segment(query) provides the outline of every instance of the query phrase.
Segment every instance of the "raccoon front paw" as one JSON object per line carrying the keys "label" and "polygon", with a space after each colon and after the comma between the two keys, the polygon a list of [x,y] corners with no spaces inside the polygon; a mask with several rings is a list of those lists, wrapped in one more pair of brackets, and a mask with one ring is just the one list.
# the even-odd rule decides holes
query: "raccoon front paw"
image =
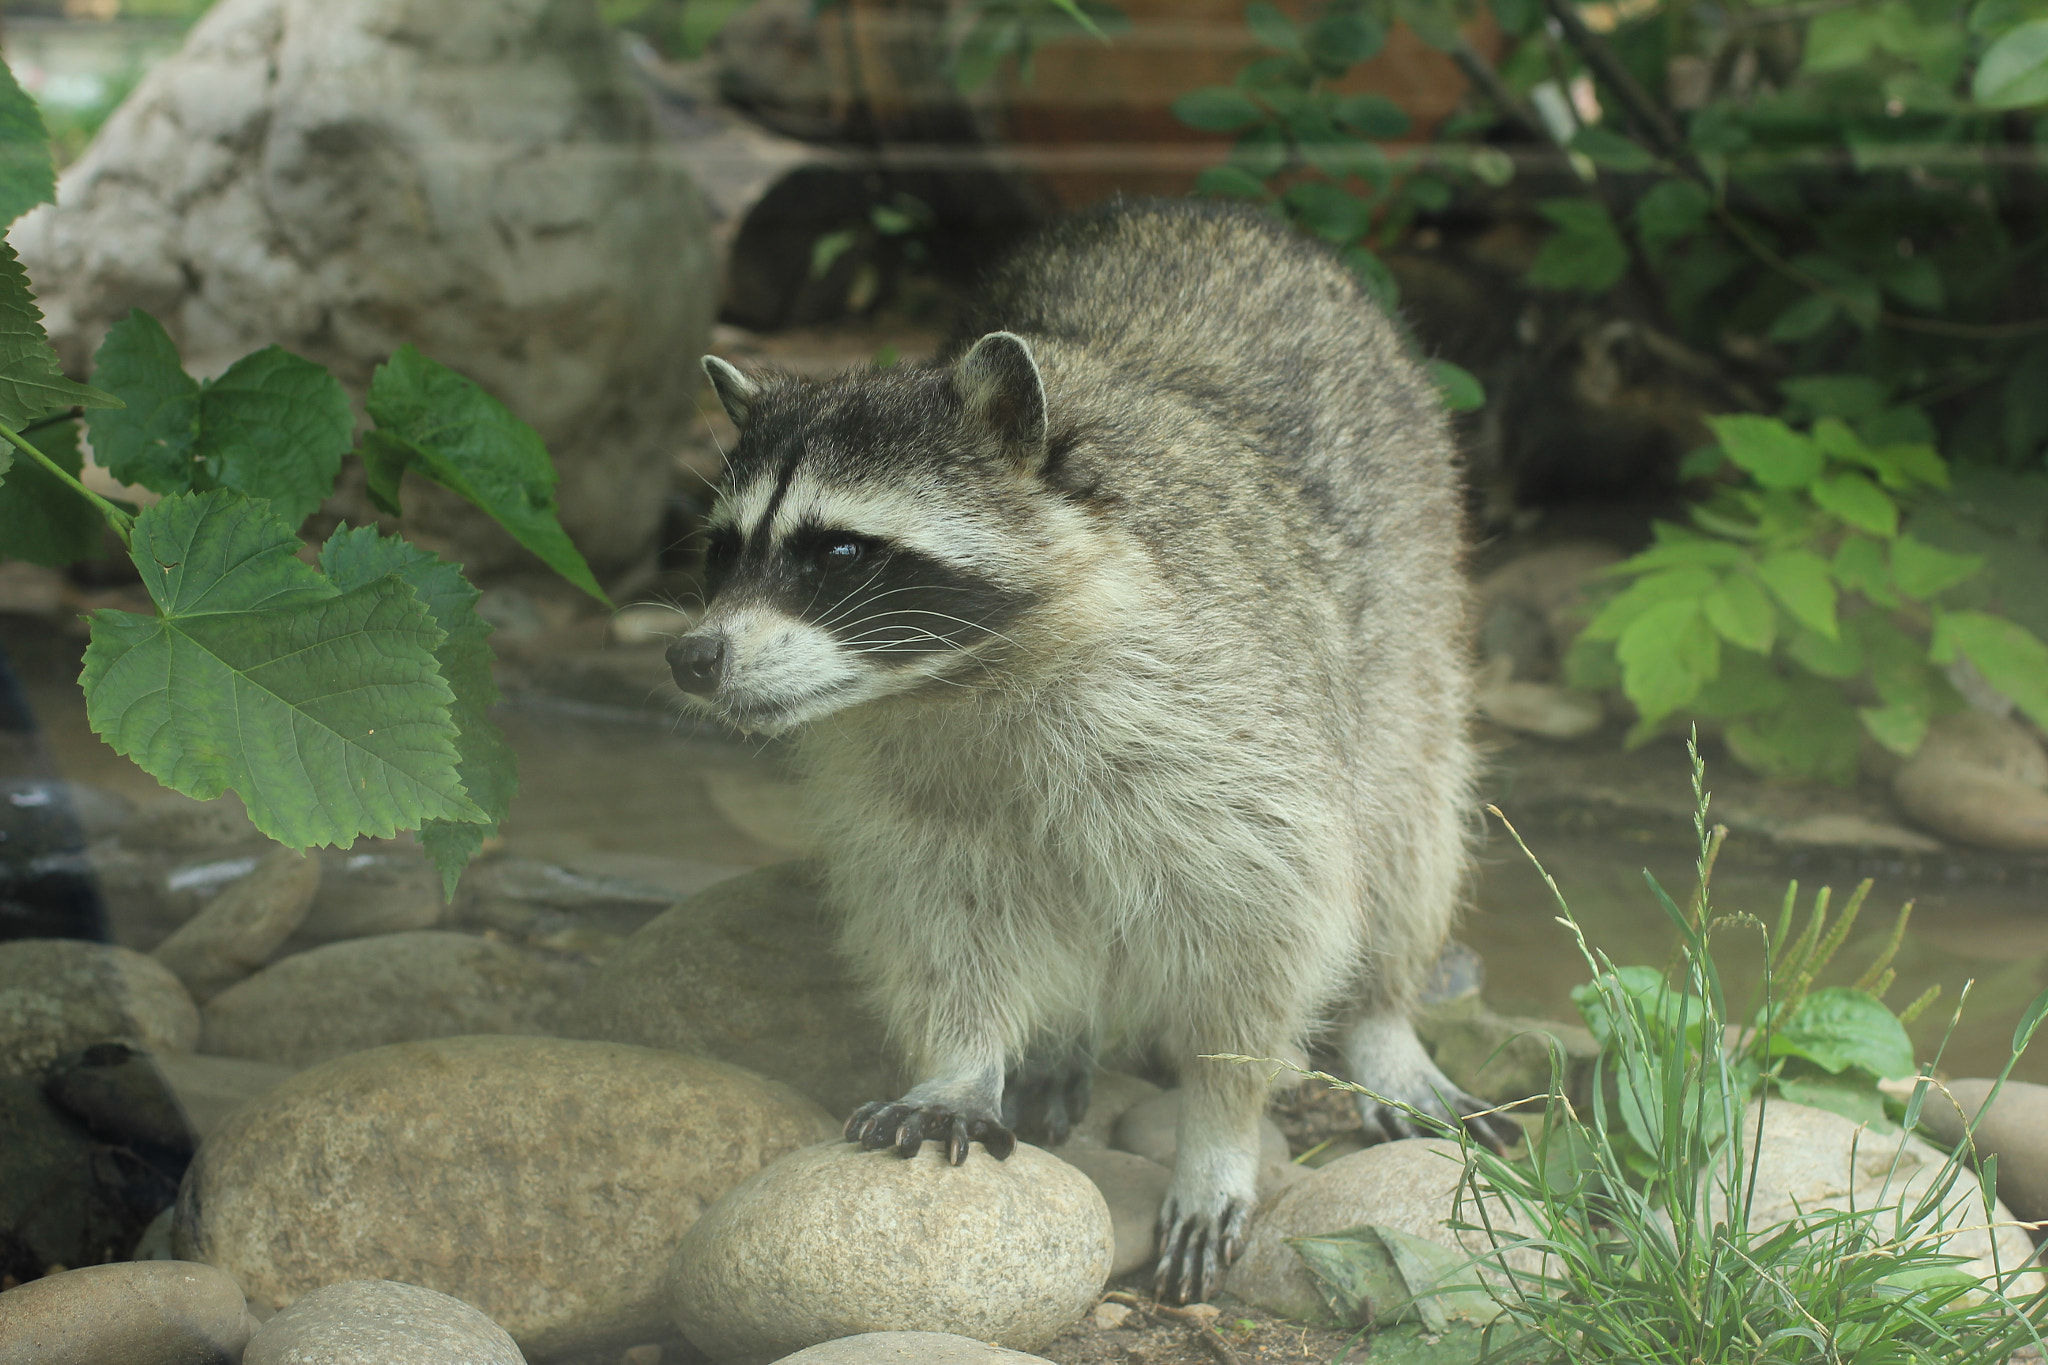
{"label": "raccoon front paw", "polygon": [[844,1139],[874,1151],[892,1147],[904,1158],[914,1157],[927,1138],[945,1144],[951,1164],[958,1166],[965,1162],[970,1142],[979,1141],[996,1160],[1005,1160],[1014,1150],[1017,1141],[1012,1133],[989,1113],[964,1112],[942,1104],[903,1100],[867,1103],[853,1113],[844,1127]]}
{"label": "raccoon front paw", "polygon": [[[1446,1082],[1442,1086],[1418,1095],[1389,1096],[1403,1101],[1416,1110],[1455,1125],[1462,1125],[1476,1140],[1498,1153],[1518,1144],[1525,1138],[1520,1126],[1494,1106]],[[1440,1136],[1439,1131],[1424,1124],[1396,1105],[1363,1095],[1358,1097],[1366,1144],[1407,1138]]]}
{"label": "raccoon front paw", "polygon": [[1182,1304],[1205,1301],[1220,1290],[1226,1269],[1241,1253],[1252,1206],[1246,1201],[1226,1197],[1215,1211],[1185,1207],[1169,1195],[1159,1217],[1159,1252],[1155,1280],[1155,1295],[1163,1302]]}

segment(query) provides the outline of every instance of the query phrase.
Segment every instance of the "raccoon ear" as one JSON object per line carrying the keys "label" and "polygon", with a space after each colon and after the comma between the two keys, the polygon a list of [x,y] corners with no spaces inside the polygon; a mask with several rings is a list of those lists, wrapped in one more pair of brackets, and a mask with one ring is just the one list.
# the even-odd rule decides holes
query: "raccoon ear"
{"label": "raccoon ear", "polygon": [[959,362],[952,380],[970,415],[991,426],[1004,440],[1032,454],[1042,450],[1046,436],[1046,399],[1040,373],[1026,341],[1013,333],[998,331],[982,336]]}
{"label": "raccoon ear", "polygon": [[737,427],[743,428],[747,425],[760,390],[758,385],[729,363],[715,356],[705,355],[700,361],[723,408]]}

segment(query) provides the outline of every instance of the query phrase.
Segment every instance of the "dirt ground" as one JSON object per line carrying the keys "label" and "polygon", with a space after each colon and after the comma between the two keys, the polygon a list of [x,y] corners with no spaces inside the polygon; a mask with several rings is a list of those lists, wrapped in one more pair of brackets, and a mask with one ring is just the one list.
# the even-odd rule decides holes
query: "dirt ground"
{"label": "dirt ground", "polygon": [[1329,1331],[1274,1317],[1264,1311],[1237,1304],[1221,1306],[1200,1304],[1181,1309],[1160,1306],[1137,1294],[1112,1292],[1091,1315],[1066,1331],[1038,1354],[1058,1365],[1336,1365],[1341,1360],[1367,1359],[1368,1342],[1356,1333]]}

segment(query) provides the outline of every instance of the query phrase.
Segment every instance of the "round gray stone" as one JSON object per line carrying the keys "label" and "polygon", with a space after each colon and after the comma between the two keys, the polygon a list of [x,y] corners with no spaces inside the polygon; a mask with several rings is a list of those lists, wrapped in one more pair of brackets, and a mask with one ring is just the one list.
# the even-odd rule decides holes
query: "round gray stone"
{"label": "round gray stone", "polygon": [[905,1089],[883,1028],[835,947],[839,926],[822,905],[810,870],[804,864],[781,864],[720,883],[683,901],[642,927],[594,972],[582,995],[565,1006],[556,1026],[566,1033],[715,1056],[790,1084],[842,1117],[866,1101],[893,1098]]}
{"label": "round gray stone", "polygon": [[1026,1352],[1043,1346],[1091,1308],[1113,1265],[1115,1245],[1110,1213],[1093,1183],[1079,1171],[1038,1148],[1020,1144],[1006,1161],[994,1161],[977,1143],[962,1166],[951,1166],[938,1144],[927,1144],[912,1160],[836,1142],[800,1151],[777,1161],[734,1188],[691,1227],[677,1246],[666,1289],[675,1322],[695,1346],[715,1358],[772,1359],[814,1344],[866,1330],[948,1332]]}
{"label": "round gray stone", "polygon": [[783,1358],[781,1365],[796,1363],[800,1365],[1028,1365],[1032,1362],[1044,1362],[1042,1357],[1003,1348],[955,1334],[928,1332],[872,1332],[839,1338],[810,1347]]}
{"label": "round gray stone", "polygon": [[[1177,1128],[1182,1099],[1180,1089],[1164,1090],[1142,1100],[1125,1110],[1115,1125],[1113,1145],[1146,1158],[1171,1169],[1177,1152]],[[1262,1166],[1283,1165],[1289,1163],[1290,1155],[1286,1137],[1271,1119],[1262,1116],[1260,1123],[1260,1161]]]}
{"label": "round gray stone", "polygon": [[418,1286],[385,1280],[362,1280],[328,1285],[310,1292],[262,1325],[249,1342],[240,1365],[439,1365],[525,1365],[525,1359],[510,1335],[483,1313],[459,1299]]}
{"label": "round gray stone", "polygon": [[170,970],[148,956],[117,946],[73,940],[24,940],[0,944],[0,1075],[33,1075],[62,1055],[101,1041],[122,1041],[146,1051],[192,1051],[199,1033],[199,1012],[184,987]]}
{"label": "round gray stone", "polygon": [[538,1032],[538,1018],[551,1004],[551,977],[544,964],[522,949],[469,934],[441,931],[420,931],[346,940],[285,957],[214,997],[202,1010],[202,1047],[210,1054],[302,1066],[385,1044],[478,1033]]}
{"label": "round gray stone", "polygon": [[[2048,1085],[2007,1080],[1971,1137],[1978,1156],[1997,1155],[1997,1195],[2017,1217],[2030,1222],[2048,1219]],[[1953,1102],[1936,1092],[1927,1096],[1922,1108],[1922,1126],[1944,1144],[1953,1146],[1963,1141],[1968,1121],[1978,1116],[1995,1083],[1989,1079],[1967,1078],[1946,1082],[1946,1089]]]}
{"label": "round gray stone", "polygon": [[81,1268],[34,1280],[0,1294],[0,1365],[219,1365],[237,1359],[255,1327],[233,1277],[211,1266],[184,1261],[160,1260],[122,1262]]}
{"label": "round gray stone", "polygon": [[1172,1175],[1170,1170],[1144,1157],[1087,1142],[1071,1141],[1053,1149],[1054,1154],[1089,1177],[1102,1195],[1111,1214],[1115,1238],[1115,1257],[1111,1275],[1121,1276],[1151,1263],[1156,1250],[1158,1218]]}
{"label": "round gray stone", "polygon": [[835,1133],[831,1118],[787,1087],[710,1060],[615,1044],[534,1037],[474,1036],[395,1045],[340,1057],[288,1079],[227,1118],[202,1146],[179,1192],[178,1251],[234,1273],[260,1310],[286,1306],[322,1284],[389,1276],[457,1296],[504,1326],[530,1355],[543,1356],[651,1340],[665,1327],[660,1281],[673,1242],[715,1198],[771,1159]]}
{"label": "round gray stone", "polygon": [[249,874],[231,883],[153,950],[152,956],[172,970],[201,1003],[260,968],[303,921],[321,881],[321,860],[303,851],[280,848],[265,856]]}

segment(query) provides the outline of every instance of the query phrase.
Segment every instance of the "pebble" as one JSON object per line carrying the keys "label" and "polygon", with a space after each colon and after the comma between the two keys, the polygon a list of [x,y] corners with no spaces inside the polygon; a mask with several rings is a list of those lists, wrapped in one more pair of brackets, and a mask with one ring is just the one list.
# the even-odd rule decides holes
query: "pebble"
{"label": "pebble", "polygon": [[[2030,1222],[2048,1220],[2048,1085],[2007,1080],[1988,1114],[1978,1124],[1972,1140],[1978,1154],[1997,1156],[1997,1195],[2019,1219]],[[1930,1093],[1923,1102],[1921,1125],[1943,1144],[1952,1147],[1963,1140],[1968,1121],[1977,1117],[1995,1082],[1988,1079],[1966,1078],[1945,1083],[1953,1104],[1938,1092]]]}
{"label": "pebble", "polygon": [[1893,776],[1893,791],[1903,809],[1914,821],[1940,834],[1970,844],[2012,852],[2048,851],[2048,753],[2021,722],[1973,710],[1937,718],[1918,752]]}
{"label": "pebble", "polygon": [[1517,732],[1560,741],[1580,739],[1597,732],[1605,722],[1605,709],[1599,697],[1554,684],[1510,677],[1511,659],[1498,656],[1481,669],[1475,681],[1474,703],[1482,716],[1496,724]]}
{"label": "pebble", "polygon": [[262,858],[248,874],[231,883],[152,951],[151,955],[178,976],[196,1001],[202,1003],[261,967],[303,921],[322,879],[319,858],[302,851],[280,848]]}
{"label": "pebble", "polygon": [[[1844,1116],[1776,1099],[1767,1106],[1757,1147],[1754,1200],[1749,1219],[1751,1230],[1765,1229],[1803,1213],[1815,1214],[1850,1208],[1912,1207],[1939,1178],[1947,1156],[1920,1138],[1875,1131]],[[1962,1230],[1937,1244],[1949,1254],[1970,1258],[1961,1268],[1980,1277],[1993,1274],[1994,1238],[1998,1264],[2007,1270],[2027,1264],[2034,1257],[2034,1246],[2001,1200],[1994,1204],[1991,1229],[1987,1229],[1978,1184],[1967,1176],[1955,1184],[1943,1201],[1943,1222]],[[2011,1291],[2017,1298],[2042,1287],[2038,1273]],[[1713,1192],[1707,1197],[1716,1217],[1725,1217],[1725,1193]],[[1755,1131],[1757,1108],[1753,1105],[1745,1119],[1745,1141]],[[1930,1099],[1923,1112],[1936,1108]]]}
{"label": "pebble", "polygon": [[547,966],[526,950],[468,934],[444,931],[417,931],[341,941],[283,958],[215,997],[202,1010],[201,1046],[208,1053],[303,1067],[348,1053],[393,1043],[477,1033],[498,1034],[538,1032],[540,1017],[552,1007],[552,979]]}
{"label": "pebble", "polygon": [[911,1331],[885,1331],[863,1333],[830,1340],[783,1357],[781,1362],[802,1365],[1030,1365],[1034,1362],[1045,1365],[1044,1358],[951,1333]]}
{"label": "pebble", "polygon": [[199,1013],[186,989],[168,969],[150,957],[122,947],[75,940],[22,940],[0,944],[0,1075],[33,1075],[61,1056],[103,1041],[124,1041],[146,1051],[190,1051],[198,1041]]}
{"label": "pebble", "polygon": [[1161,1087],[1136,1075],[1112,1070],[1098,1070],[1093,1077],[1088,1107],[1082,1118],[1072,1125],[1068,1144],[1112,1145],[1115,1126],[1125,1113],[1140,1102],[1162,1093]]}
{"label": "pebble", "polygon": [[536,1037],[472,1036],[402,1044],[354,1053],[300,1072],[228,1117],[201,1146],[180,1192],[176,1241],[180,1254],[220,1266],[240,1280],[259,1313],[283,1307],[321,1285],[383,1275],[452,1294],[491,1316],[536,1358],[658,1339],[666,1322],[660,1287],[667,1251],[702,1208],[771,1159],[838,1133],[834,1120],[789,1088],[715,1061],[617,1044]]}
{"label": "pebble", "polygon": [[[1625,555],[1613,546],[1589,540],[1559,543],[1514,558],[1485,576],[1477,585],[1475,596],[1482,622],[1492,616],[1497,604],[1509,603],[1539,615],[1549,628],[1552,661],[1561,658],[1586,621],[1584,588],[1602,570],[1620,561]],[[1522,659],[1523,673],[1542,676],[1542,660]]]}
{"label": "pebble", "polygon": [[[1324,1321],[1329,1313],[1312,1277],[1287,1239],[1321,1235],[1366,1225],[1391,1227],[1470,1255],[1488,1246],[1482,1232],[1453,1233],[1444,1225],[1452,1216],[1463,1168],[1458,1144],[1438,1139],[1407,1139],[1382,1143],[1326,1164],[1271,1198],[1254,1223],[1241,1255],[1224,1282],[1230,1294],[1287,1318]],[[1517,1226],[1506,1209],[1492,1211],[1496,1225]]]}
{"label": "pebble", "polygon": [[676,905],[641,928],[593,972],[581,996],[563,1006],[555,1025],[563,1033],[712,1056],[789,1083],[842,1117],[867,1101],[896,1097],[906,1088],[895,1062],[897,1054],[835,946],[839,926],[821,904],[809,871],[801,864],[780,864],[720,883]]}
{"label": "pebble", "polygon": [[1070,1141],[1052,1150],[1059,1158],[1078,1169],[1094,1183],[1108,1207],[1114,1229],[1115,1253],[1111,1274],[1120,1277],[1152,1262],[1156,1250],[1158,1217],[1173,1173],[1166,1167],[1139,1155],[1084,1142]]}
{"label": "pebble", "polygon": [[325,1285],[306,1294],[261,1326],[250,1340],[240,1365],[523,1365],[526,1360],[510,1335],[483,1313],[458,1298],[410,1284],[384,1280],[361,1280]]}
{"label": "pebble", "polygon": [[835,1142],[795,1152],[750,1177],[713,1205],[681,1238],[666,1285],[675,1323],[698,1349],[716,1358],[770,1359],[862,1330],[949,1332],[1023,1352],[1039,1349],[1092,1308],[1112,1266],[1115,1247],[1110,1213],[1093,1183],[1073,1167],[1039,1149],[1021,1143],[1007,1160],[995,1161],[976,1143],[962,1166],[951,1166],[938,1143],[929,1143],[911,1160]]}
{"label": "pebble", "polygon": [[36,1279],[0,1294],[0,1365],[228,1365],[239,1358],[256,1325],[233,1278],[212,1266],[185,1261],[159,1260],[93,1265]]}

